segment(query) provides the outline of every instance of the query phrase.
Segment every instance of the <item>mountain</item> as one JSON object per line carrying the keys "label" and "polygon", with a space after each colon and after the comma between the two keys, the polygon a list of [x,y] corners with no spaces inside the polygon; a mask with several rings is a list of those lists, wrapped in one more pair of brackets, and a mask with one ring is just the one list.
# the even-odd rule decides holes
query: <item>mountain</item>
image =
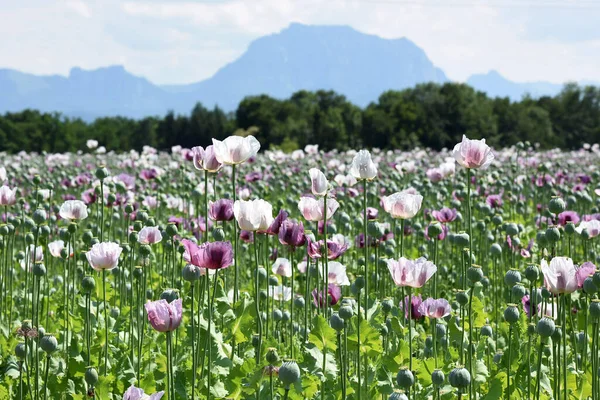
{"label": "mountain", "polygon": [[[144,78],[131,74],[122,66],[112,66],[91,70],[73,68],[67,76],[38,76],[8,69],[0,69],[0,113],[32,108],[47,112],[59,111],[68,116],[78,116],[89,120],[96,117],[121,115],[136,118],[152,115],[164,115],[168,110],[188,114],[198,101],[209,107],[216,105],[231,112],[245,96],[267,94],[279,98],[284,98],[299,90],[331,89],[344,95],[357,105],[364,106],[377,99],[382,92],[393,89],[398,90],[426,82],[448,82],[446,75],[430,61],[424,51],[406,38],[386,39],[362,33],[346,26],[312,26],[293,23],[281,32],[256,39],[238,59],[226,65],[205,81],[184,85],[156,85]],[[525,92],[533,95],[554,94],[560,90],[560,85],[542,82],[528,83],[515,83],[504,78],[494,70],[485,75],[473,75],[467,83],[493,96],[507,96],[517,101]]]}
{"label": "mountain", "polygon": [[512,100],[519,100],[525,95],[529,95],[532,97],[537,97],[545,95],[553,96],[559,93],[564,85],[540,81],[536,82],[529,82],[521,83],[513,82],[505,78],[496,71],[492,70],[485,74],[476,74],[471,76],[466,83],[476,89],[485,92],[492,97],[508,97]]}

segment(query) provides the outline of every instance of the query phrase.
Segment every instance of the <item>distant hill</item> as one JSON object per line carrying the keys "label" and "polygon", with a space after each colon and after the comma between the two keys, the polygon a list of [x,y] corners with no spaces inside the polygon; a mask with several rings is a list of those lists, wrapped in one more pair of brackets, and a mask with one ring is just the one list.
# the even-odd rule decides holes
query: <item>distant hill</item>
{"label": "distant hill", "polygon": [[[188,113],[198,101],[209,107],[217,105],[227,111],[233,111],[242,99],[249,95],[267,94],[279,98],[284,98],[299,90],[331,89],[345,96],[360,107],[376,100],[383,91],[394,89],[398,90],[427,82],[443,83],[448,81],[446,75],[430,61],[424,51],[406,38],[386,39],[362,33],[346,26],[311,26],[294,23],[281,32],[256,39],[242,56],[223,67],[210,78],[200,82],[183,85],[156,85],[144,78],[133,75],[120,66],[111,66],[94,70],[72,69],[68,76],[38,76],[8,69],[0,69],[0,112],[18,111],[28,107],[48,112],[58,111],[67,115],[91,119],[96,117],[120,115],[137,118],[153,115],[164,115],[169,109],[179,113]],[[511,82],[493,70],[486,74],[472,76],[467,83],[491,96],[507,96],[516,101],[526,93],[536,96],[557,94],[562,85],[544,82],[522,83]]]}

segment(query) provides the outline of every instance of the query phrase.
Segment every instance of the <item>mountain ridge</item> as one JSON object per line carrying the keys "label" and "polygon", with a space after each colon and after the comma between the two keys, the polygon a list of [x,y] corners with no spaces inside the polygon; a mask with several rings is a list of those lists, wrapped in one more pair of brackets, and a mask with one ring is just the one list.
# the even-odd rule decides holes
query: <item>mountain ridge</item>
{"label": "mountain ridge", "polygon": [[[441,68],[434,65],[423,49],[405,37],[388,39],[360,32],[348,26],[307,25],[294,23],[281,31],[255,39],[241,56],[221,68],[210,78],[194,83],[179,85],[156,85],[146,78],[132,74],[122,65],[112,65],[91,70],[73,66],[67,75],[36,75],[0,67],[0,113],[31,108],[46,112],[58,111],[68,116],[83,116],[87,119],[95,117],[120,115],[135,118],[164,114],[171,109],[176,113],[189,113],[197,101],[210,108],[217,105],[227,111],[233,111],[244,97],[265,94],[278,98],[284,98],[299,90],[333,90],[344,95],[352,102],[363,107],[374,101],[386,90],[399,90],[426,82],[444,83],[450,81]],[[474,74],[465,82],[493,97],[499,96],[519,100],[526,92],[533,96],[556,95],[563,85],[547,82],[513,82],[492,70],[482,74]]]}

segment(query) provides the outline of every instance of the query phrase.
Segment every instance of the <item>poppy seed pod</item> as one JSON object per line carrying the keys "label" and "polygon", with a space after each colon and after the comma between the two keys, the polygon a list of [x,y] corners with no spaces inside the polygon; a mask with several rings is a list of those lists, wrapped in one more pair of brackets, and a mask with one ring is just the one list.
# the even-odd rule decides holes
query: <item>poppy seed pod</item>
{"label": "poppy seed pod", "polygon": [[189,282],[193,282],[199,279],[201,275],[200,270],[200,269],[193,265],[189,264],[188,264],[183,268],[182,273],[182,275],[183,279]]}
{"label": "poppy seed pod", "polygon": [[279,362],[279,356],[276,348],[271,347],[267,349],[266,358],[267,362],[271,365],[273,365]]}
{"label": "poppy seed pod", "polygon": [[535,265],[530,265],[525,269],[524,273],[525,277],[532,283],[537,281],[539,277],[539,268]]}
{"label": "poppy seed pod", "polygon": [[171,303],[179,298],[178,291],[175,289],[166,289],[161,293],[160,298],[165,300],[169,303]]}
{"label": "poppy seed pod", "polygon": [[396,381],[399,387],[406,389],[407,389],[414,385],[415,381],[413,373],[407,368],[401,368],[398,373],[396,377]]}
{"label": "poppy seed pod", "polygon": [[101,180],[102,180],[109,176],[109,172],[108,171],[105,167],[101,166],[102,167],[97,168],[95,172],[95,177]]}
{"label": "poppy seed pod", "polygon": [[562,337],[562,332],[561,327],[560,325],[556,325],[555,329],[551,336],[553,342],[558,343],[560,343],[560,341]]}
{"label": "poppy seed pod", "polygon": [[481,336],[487,337],[491,337],[493,334],[493,330],[491,326],[489,325],[484,325],[481,329]]}
{"label": "poppy seed pod", "polygon": [[572,221],[568,221],[564,228],[566,234],[571,235],[573,235],[576,231],[575,225]]}
{"label": "poppy seed pod", "polygon": [[469,296],[465,291],[461,290],[458,290],[455,296],[456,300],[461,306],[465,306],[469,301]]}
{"label": "poppy seed pod", "polygon": [[82,289],[84,293],[88,294],[94,291],[95,289],[95,281],[93,277],[94,276],[85,276],[82,281]]}
{"label": "poppy seed pod", "polygon": [[398,392],[394,392],[389,396],[388,400],[408,400],[408,398],[404,393]]}
{"label": "poppy seed pod", "polygon": [[589,295],[594,294],[598,291],[598,289],[592,277],[588,277],[584,280],[583,285],[583,289],[585,293]]}
{"label": "poppy seed pod", "polygon": [[600,300],[596,299],[594,299],[590,302],[589,309],[589,313],[593,320],[594,321],[599,321],[600,319]]}
{"label": "poppy seed pod", "polygon": [[462,367],[459,367],[452,370],[449,375],[449,381],[452,387],[458,388],[460,390],[467,388],[471,382],[471,378],[470,374],[468,370]]}
{"label": "poppy seed pod", "polygon": [[294,361],[286,361],[280,366],[279,371],[279,378],[282,383],[287,390],[289,387],[300,379],[301,373],[298,364]]}
{"label": "poppy seed pod", "polygon": [[550,212],[554,214],[558,214],[566,210],[566,204],[565,202],[562,198],[558,197],[553,197],[548,204],[548,208]]}
{"label": "poppy seed pod", "polygon": [[330,320],[330,326],[335,330],[340,333],[344,328],[345,324],[343,319],[342,319],[338,313],[335,313],[331,315]]}
{"label": "poppy seed pod", "polygon": [[518,235],[519,231],[518,226],[514,223],[508,223],[505,228],[506,234],[512,237]]}
{"label": "poppy seed pod", "polygon": [[364,288],[365,284],[365,280],[363,276],[357,276],[355,281],[354,283],[355,287],[359,290],[361,290]]}
{"label": "poppy seed pod", "polygon": [[552,244],[557,243],[560,239],[560,232],[558,228],[556,227],[549,227],[545,232],[545,237],[548,242]]}
{"label": "poppy seed pod", "polygon": [[515,284],[511,289],[511,293],[513,301],[519,301],[525,296],[526,292],[526,291],[525,287],[521,284]]}
{"label": "poppy seed pod", "polygon": [[500,245],[496,243],[494,243],[490,248],[490,252],[492,255],[493,256],[498,256],[502,254],[502,249]]}
{"label": "poppy seed pod", "polygon": [[47,334],[45,334],[40,340],[40,348],[45,352],[49,354],[57,350],[58,346],[58,344],[57,340],[54,336]]}
{"label": "poppy seed pod", "polygon": [[437,369],[432,372],[431,376],[432,382],[435,386],[440,386],[444,383],[445,379],[445,376],[442,370]]}
{"label": "poppy seed pod", "polygon": [[382,309],[385,314],[389,314],[393,307],[393,299],[389,298],[387,298],[383,300],[381,304],[382,304]]}
{"label": "poppy seed pod", "polygon": [[467,278],[473,283],[480,282],[483,278],[483,271],[481,267],[481,266],[476,265],[472,265],[472,266],[468,268],[466,274],[467,274]]}
{"label": "poppy seed pod", "polygon": [[46,274],[46,268],[44,264],[40,263],[35,263],[33,266],[32,271],[34,275],[34,276],[39,277],[45,276]]}
{"label": "poppy seed pod", "polygon": [[505,310],[504,311],[504,318],[509,324],[513,324],[519,320],[520,314],[519,310],[515,304],[509,304]]}
{"label": "poppy seed pod", "polygon": [[215,241],[223,241],[225,238],[225,233],[223,229],[219,227],[216,227],[212,229],[212,235]]}
{"label": "poppy seed pod", "polygon": [[342,319],[347,320],[351,319],[354,315],[354,313],[353,309],[351,305],[342,305],[339,310],[339,315]]}
{"label": "poppy seed pod", "polygon": [[516,284],[521,282],[521,276],[519,271],[515,269],[509,269],[506,273],[504,279],[505,284],[510,287],[514,286]]}

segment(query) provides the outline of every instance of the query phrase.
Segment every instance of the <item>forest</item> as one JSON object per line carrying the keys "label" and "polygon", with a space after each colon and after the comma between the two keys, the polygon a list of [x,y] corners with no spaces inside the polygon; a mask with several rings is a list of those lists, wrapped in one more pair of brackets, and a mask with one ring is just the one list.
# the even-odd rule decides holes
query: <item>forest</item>
{"label": "forest", "polygon": [[277,99],[267,95],[249,96],[242,100],[235,111],[227,113],[218,107],[210,109],[198,103],[187,116],[170,112],[163,116],[151,116],[138,120],[116,116],[98,118],[91,122],[57,113],[43,113],[33,109],[0,115],[0,150],[11,153],[26,151],[55,153],[82,150],[88,139],[95,139],[109,151],[139,150],[146,145],[165,150],[175,145],[186,147],[210,145],[211,138],[223,139],[233,133],[253,132],[264,148],[278,148],[287,152],[314,143],[326,150],[356,148],[409,149],[419,146],[437,150],[453,146],[464,134],[472,138],[485,138],[492,147],[508,147],[524,140],[539,144],[540,148],[576,148],[585,143],[600,142],[600,88],[569,83],[557,96],[525,97],[517,102],[504,98],[491,98],[465,84],[453,83],[439,84],[427,83],[403,90],[383,92],[377,101],[363,108],[349,102],[343,95],[327,90],[296,92],[288,99]]}

